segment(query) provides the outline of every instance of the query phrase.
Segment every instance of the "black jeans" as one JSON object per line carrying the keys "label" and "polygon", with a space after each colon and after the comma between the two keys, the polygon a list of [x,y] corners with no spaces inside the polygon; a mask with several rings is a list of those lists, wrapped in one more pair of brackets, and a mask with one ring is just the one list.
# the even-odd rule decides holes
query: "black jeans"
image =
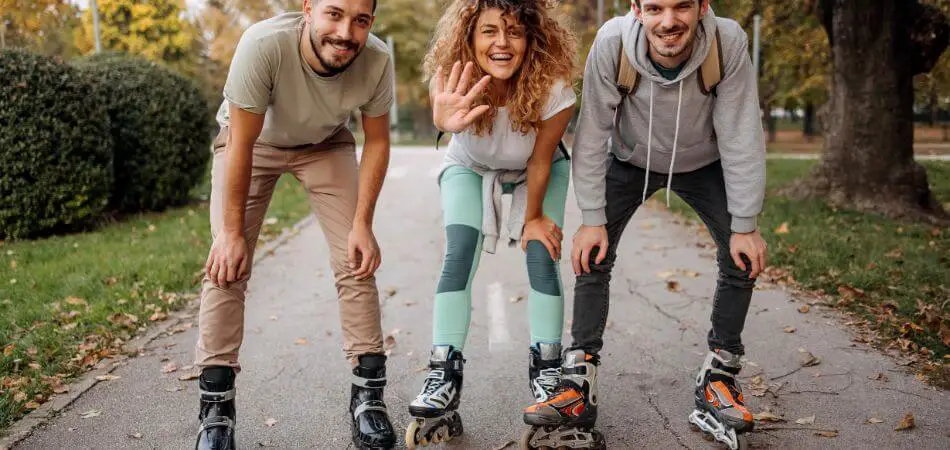
{"label": "black jeans", "polygon": [[[717,257],[719,270],[711,317],[712,326],[708,334],[708,345],[711,350],[722,349],[737,355],[745,354],[740,337],[751,300],[755,281],[749,278],[751,265],[748,259],[742,256],[748,270],[743,271],[735,264],[730,255],[731,217],[727,210],[727,201],[721,164],[718,161],[693,172],[674,174],[671,189],[694,209],[707,226],[718,248]],[[608,314],[611,271],[617,258],[616,249],[626,226],[640,205],[643,192],[645,170],[613,158],[610,163],[606,178],[606,225],[609,243],[606,257],[600,265],[595,263],[597,250],[590,253],[590,274],[583,273],[575,280],[572,332],[573,342],[571,349],[582,349],[589,354],[597,354],[603,347],[603,336]],[[667,175],[650,172],[647,198],[666,185]]]}

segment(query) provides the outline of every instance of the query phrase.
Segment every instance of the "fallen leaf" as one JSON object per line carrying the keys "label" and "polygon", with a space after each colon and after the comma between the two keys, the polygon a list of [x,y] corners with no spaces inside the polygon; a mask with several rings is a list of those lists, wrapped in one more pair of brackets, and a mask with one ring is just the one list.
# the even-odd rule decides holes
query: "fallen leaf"
{"label": "fallen leaf", "polygon": [[799,308],[798,307],[798,312],[803,313],[807,313],[810,311],[810,307],[807,303]]}
{"label": "fallen leaf", "polygon": [[264,224],[269,225],[273,225],[277,223],[278,222],[278,218],[274,217],[269,217],[265,219]]}
{"label": "fallen leaf", "polygon": [[36,370],[40,370],[41,368],[41,366],[37,363],[33,362],[35,363],[29,363],[28,366],[33,369]]}
{"label": "fallen leaf", "polygon": [[813,416],[809,416],[802,418],[796,420],[795,423],[801,425],[813,425],[815,421],[816,417],[817,416],[811,415]]}
{"label": "fallen leaf", "polygon": [[384,347],[386,350],[390,350],[396,345],[396,341],[393,335],[389,334],[391,335],[387,335],[384,341]]}
{"label": "fallen leaf", "polygon": [[692,278],[696,278],[700,275],[698,272],[689,270],[680,270],[680,273],[685,276]]}
{"label": "fallen leaf", "polygon": [[271,315],[269,318],[269,320],[274,321],[278,320],[278,317],[275,315]]}
{"label": "fallen leaf", "polygon": [[831,438],[839,436],[837,431],[819,431],[813,434],[816,436],[823,437],[827,437]]}
{"label": "fallen leaf", "polygon": [[257,443],[258,446],[264,448],[276,447],[278,446],[270,441],[262,441]]}
{"label": "fallen leaf", "polygon": [[28,396],[25,392],[20,391],[15,394],[13,398],[15,403],[21,403],[27,400]]}
{"label": "fallen leaf", "polygon": [[902,251],[900,248],[896,248],[886,254],[885,253],[885,257],[896,259],[898,259],[902,258]]}
{"label": "fallen leaf", "polygon": [[764,411],[753,415],[754,421],[765,422],[784,422],[785,419],[769,411]]}
{"label": "fallen leaf", "polygon": [[414,305],[417,303],[414,301],[406,301],[405,303],[404,301],[404,306],[409,307]]}
{"label": "fallen leaf", "polygon": [[54,394],[61,394],[68,393],[69,389],[68,385],[62,384],[58,384],[60,385],[56,385],[53,389]]}
{"label": "fallen leaf", "polygon": [[308,341],[306,338],[299,338],[294,341],[295,345],[307,345]]}
{"label": "fallen leaf", "polygon": [[496,446],[491,449],[494,450],[502,450],[507,448],[512,445],[516,444],[516,442],[512,440]]}
{"label": "fallen leaf", "polygon": [[914,417],[911,413],[907,413],[900,421],[895,431],[899,431],[911,429],[915,428],[915,421]]}
{"label": "fallen leaf", "polygon": [[398,292],[397,289],[393,288],[390,288],[386,290],[386,293],[387,297],[393,297]]}
{"label": "fallen leaf", "polygon": [[524,299],[524,296],[520,295],[516,296],[509,298],[509,302],[511,303],[515,303],[519,302]]}
{"label": "fallen leaf", "polygon": [[639,225],[641,229],[646,230],[652,229],[656,226],[654,224],[650,223],[643,223]]}
{"label": "fallen leaf", "polygon": [[782,330],[786,333],[793,333],[798,330],[794,327],[790,326],[786,327]]}
{"label": "fallen leaf", "polygon": [[656,274],[658,278],[665,279],[674,276],[674,272],[672,271],[662,271],[664,272],[659,272]]}
{"label": "fallen leaf", "polygon": [[867,419],[866,423],[874,424],[883,423],[884,421],[884,420],[877,418],[872,418],[874,417]]}
{"label": "fallen leaf", "polygon": [[7,357],[11,356],[15,348],[15,344],[11,343],[4,347],[3,352],[4,356]]}
{"label": "fallen leaf", "polygon": [[166,319],[167,315],[163,312],[160,310],[156,310],[149,318],[150,321],[161,321]]}
{"label": "fallen leaf", "polygon": [[17,261],[15,260],[11,260],[9,264],[10,268],[14,270],[17,268]]}
{"label": "fallen leaf", "polygon": [[184,387],[180,386],[174,386],[176,387],[166,388],[165,391],[168,392],[178,392],[184,390]]}
{"label": "fallen leaf", "polygon": [[102,412],[103,411],[94,409],[85,412],[80,415],[82,419],[86,419],[101,416]]}
{"label": "fallen leaf", "polygon": [[789,226],[787,222],[783,222],[780,226],[775,229],[774,232],[776,234],[788,234],[789,232]]}
{"label": "fallen leaf", "polygon": [[128,437],[135,439],[140,439],[143,437],[142,433],[135,433],[133,434],[129,434]]}
{"label": "fallen leaf", "polygon": [[95,379],[99,381],[111,381],[116,380],[121,378],[121,376],[114,375],[108,374],[110,375],[104,375],[96,376]]}
{"label": "fallen leaf", "polygon": [[187,381],[197,379],[199,375],[199,371],[197,370],[193,370],[188,372],[181,375],[178,379],[181,381]]}
{"label": "fallen leaf", "polygon": [[667,280],[667,290],[671,292],[680,292],[681,290],[680,286],[678,282],[679,281],[671,280]]}
{"label": "fallen leaf", "polygon": [[65,299],[66,304],[75,305],[86,306],[87,302],[84,300],[80,298],[72,296],[70,296]]}
{"label": "fallen leaf", "polygon": [[276,426],[277,421],[275,418],[269,418],[265,420],[264,425],[268,427],[273,427],[275,424]]}
{"label": "fallen leaf", "polygon": [[39,402],[33,401],[29,401],[31,402],[27,402],[24,406],[26,409],[33,410],[38,408],[41,406]]}
{"label": "fallen leaf", "polygon": [[167,364],[162,368],[162,373],[170,373],[174,372],[178,370],[178,366],[173,362],[171,362]]}
{"label": "fallen leaf", "polygon": [[815,356],[807,350],[803,349],[799,349],[800,353],[800,366],[804,367],[818,366],[821,362],[821,358]]}

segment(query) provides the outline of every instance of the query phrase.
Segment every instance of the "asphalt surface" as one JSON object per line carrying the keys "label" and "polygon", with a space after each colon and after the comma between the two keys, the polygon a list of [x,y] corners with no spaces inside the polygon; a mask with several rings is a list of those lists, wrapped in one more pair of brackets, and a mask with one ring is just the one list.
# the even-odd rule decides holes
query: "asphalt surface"
{"label": "asphalt surface", "polygon": [[[807,313],[797,312],[804,301],[777,287],[756,290],[744,334],[748,360],[742,379],[747,387],[752,375],[761,375],[776,391],[757,398],[746,388],[748,406],[757,414],[767,408],[787,421],[757,424],[760,430],[748,438],[754,448],[950,448],[950,405],[947,394],[927,387],[890,357],[853,342],[844,318],[817,305]],[[600,375],[600,427],[610,448],[719,448],[686,427],[692,401],[692,379],[703,358],[716,271],[712,248],[698,230],[678,224],[672,215],[653,207],[639,210],[621,243]],[[327,260],[327,247],[317,224],[310,224],[254,269],[247,303],[245,344],[242,350],[243,371],[238,378],[238,435],[240,447],[351,449],[347,411],[350,374],[342,354],[337,303]],[[376,277],[383,297],[383,328],[396,341],[390,355],[387,400],[400,440],[409,420],[407,405],[420,389],[431,339],[432,300],[442,256],[441,210],[435,177],[442,154],[430,148],[396,148],[377,211],[376,231],[385,259]],[[193,317],[177,333],[151,341],[142,356],[130,360],[112,372],[118,379],[100,382],[14,448],[19,449],[192,449],[198,406],[196,380],[178,380],[192,362],[196,330]],[[499,246],[497,255],[484,255],[474,283],[472,324],[465,353],[468,361],[461,409],[466,435],[438,448],[483,449],[514,448],[524,428],[520,411],[531,399],[527,384],[527,276],[521,249]],[[571,318],[573,277],[568,260],[562,262],[567,321]],[[580,222],[574,195],[570,195],[565,230],[568,240]],[[801,368],[801,348],[821,359],[816,366]],[[894,431],[906,412],[914,415],[915,429]],[[681,291],[671,292],[662,273],[672,271]],[[170,362],[180,367],[173,373],[161,371]],[[835,430],[836,437],[816,436],[816,432]],[[85,419],[82,414],[95,410],[101,413]],[[568,321],[563,340],[570,342]]]}

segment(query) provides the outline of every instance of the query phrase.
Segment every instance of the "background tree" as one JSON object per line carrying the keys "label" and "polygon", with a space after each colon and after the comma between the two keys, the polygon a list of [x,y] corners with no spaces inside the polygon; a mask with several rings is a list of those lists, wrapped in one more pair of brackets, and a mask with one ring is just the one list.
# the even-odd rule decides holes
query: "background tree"
{"label": "background tree", "polygon": [[72,44],[70,32],[78,25],[78,9],[67,0],[0,0],[0,48],[20,47],[37,53],[64,58],[74,56],[76,52]]}
{"label": "background tree", "polygon": [[788,191],[816,197],[826,197],[830,205],[880,213],[893,217],[947,223],[947,215],[930,190],[925,169],[913,159],[914,126],[913,122],[914,90],[913,77],[931,70],[948,44],[950,32],[946,16],[935,6],[920,3],[916,0],[879,0],[872,8],[857,0],[820,0],[818,12],[831,44],[833,78],[828,108],[826,142],[822,157],[810,177]]}

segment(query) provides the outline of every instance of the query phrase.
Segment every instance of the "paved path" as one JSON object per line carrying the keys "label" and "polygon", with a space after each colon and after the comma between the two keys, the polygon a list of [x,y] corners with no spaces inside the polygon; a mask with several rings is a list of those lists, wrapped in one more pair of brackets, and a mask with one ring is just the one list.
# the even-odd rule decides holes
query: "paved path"
{"label": "paved path", "polygon": [[[756,292],[744,336],[747,348],[746,394],[754,413],[769,408],[788,422],[762,425],[749,441],[759,448],[950,448],[950,396],[924,386],[889,358],[852,342],[838,315],[814,305],[807,315],[796,310],[803,303],[782,290],[763,289]],[[713,251],[694,230],[677,224],[667,212],[645,209],[638,212],[621,245],[601,373],[601,427],[611,448],[716,448],[688,429],[686,419],[692,400],[691,380],[702,359],[715,276]],[[326,259],[327,249],[318,226],[309,225],[255,268],[249,294],[243,363],[245,368],[238,381],[239,433],[242,450],[264,447],[350,449],[346,411],[350,377],[341,352],[336,300]],[[431,336],[432,298],[442,255],[441,221],[435,175],[441,154],[429,149],[396,149],[378,210],[377,231],[385,261],[377,276],[383,296],[383,329],[394,337],[387,400],[400,433],[410,420],[405,407],[420,388]],[[171,361],[182,367],[192,363],[195,327],[150,342],[145,353],[114,370],[117,380],[98,383],[15,449],[187,449],[193,445],[197,411],[196,381],[178,381],[183,369],[166,375],[161,369]],[[523,429],[519,410],[531,399],[527,387],[527,300],[511,301],[527,294],[528,286],[521,250],[500,247],[497,255],[485,255],[475,281],[472,328],[466,350],[466,385],[461,409],[467,435],[445,448],[480,449],[513,448]],[[760,374],[778,393],[752,396],[750,376]],[[575,202],[570,196],[566,229],[569,237],[580,223]],[[798,370],[801,347],[822,359],[819,365]],[[677,271],[681,292],[671,292],[658,272]],[[900,432],[893,430],[907,411],[916,417],[916,429]],[[568,290],[573,285],[569,263],[562,266]],[[816,437],[814,429],[838,431],[837,437]],[[814,425],[799,425],[794,421],[814,415]],[[81,413],[99,409],[101,415],[83,420]],[[569,295],[566,316],[569,320],[573,300]],[[883,423],[866,423],[869,418],[882,419]],[[872,379],[883,373],[887,381]]]}

